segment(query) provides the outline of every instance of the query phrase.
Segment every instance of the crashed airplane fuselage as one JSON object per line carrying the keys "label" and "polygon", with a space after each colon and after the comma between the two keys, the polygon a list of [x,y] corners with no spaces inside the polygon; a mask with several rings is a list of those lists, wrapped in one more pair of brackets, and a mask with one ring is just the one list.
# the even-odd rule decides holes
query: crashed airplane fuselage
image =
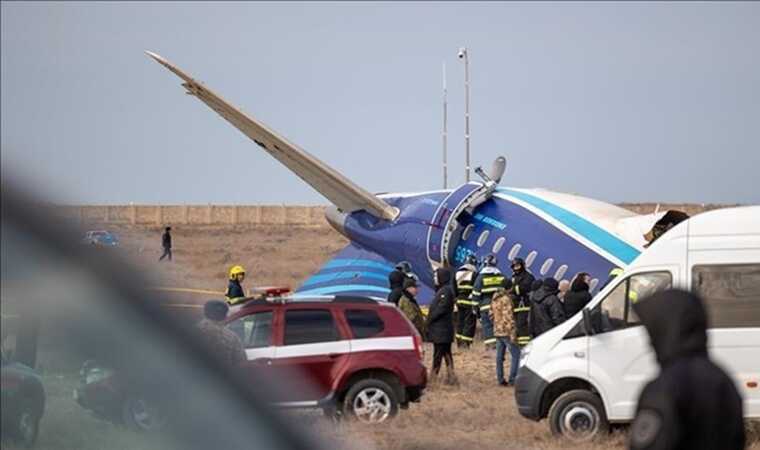
{"label": "crashed airplane fuselage", "polygon": [[540,189],[517,189],[498,186],[504,166],[503,158],[498,159],[492,176],[482,174],[483,181],[467,183],[455,189],[422,192],[373,195],[317,158],[286,139],[256,119],[243,112],[157,54],[146,53],[181,78],[186,92],[199,99],[332,202],[325,215],[331,226],[350,240],[349,244],[299,287],[297,293],[318,295],[341,294],[385,297],[388,292],[388,275],[398,261],[409,260],[424,285],[418,297],[423,305],[431,300],[432,269],[443,266],[458,266],[469,253],[481,257],[493,252],[497,256],[499,268],[507,274],[512,258],[522,257],[537,278],[570,279],[577,271],[589,272],[592,277],[592,293],[615,267],[625,267],[637,257],[646,244],[645,236],[668,211],[641,216],[611,204],[583,197]]}

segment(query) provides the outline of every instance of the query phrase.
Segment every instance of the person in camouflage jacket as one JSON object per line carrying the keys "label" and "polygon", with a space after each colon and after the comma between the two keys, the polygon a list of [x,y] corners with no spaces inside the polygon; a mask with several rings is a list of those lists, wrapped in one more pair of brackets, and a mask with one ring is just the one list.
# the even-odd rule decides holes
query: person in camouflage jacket
{"label": "person in camouflage jacket", "polygon": [[[501,288],[496,291],[493,296],[491,302],[491,308],[489,312],[492,320],[494,337],[496,340],[496,374],[499,385],[504,386],[508,386],[513,385],[516,378],[520,355],[520,349],[517,343],[517,330],[513,308],[514,303],[517,299],[514,293],[511,279],[505,278]],[[509,378],[505,381],[503,366],[505,353],[508,348],[511,356]]]}
{"label": "person in camouflage jacket", "polygon": [[418,287],[415,279],[411,278],[406,278],[403,283],[403,289],[398,302],[398,306],[406,317],[409,319],[423,338],[426,336],[425,331],[425,319],[420,307],[415,298],[417,293]]}

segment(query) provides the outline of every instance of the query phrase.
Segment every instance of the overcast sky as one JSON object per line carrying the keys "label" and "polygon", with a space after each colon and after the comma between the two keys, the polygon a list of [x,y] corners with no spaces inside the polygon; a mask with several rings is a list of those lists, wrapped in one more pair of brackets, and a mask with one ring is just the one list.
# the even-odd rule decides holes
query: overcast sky
{"label": "overcast sky", "polygon": [[459,46],[470,48],[473,165],[488,164],[501,153],[509,160],[503,184],[516,187],[544,187],[610,201],[760,202],[760,3],[465,3],[289,3],[15,3],[2,5],[2,173],[22,174],[57,201],[75,203],[134,203],[319,204],[327,201],[196,99],[185,95],[178,78],[143,54],[146,49],[157,52],[372,192],[429,190],[441,187],[441,64],[446,62],[449,88],[449,148],[451,183],[464,181],[463,65],[456,55]]}

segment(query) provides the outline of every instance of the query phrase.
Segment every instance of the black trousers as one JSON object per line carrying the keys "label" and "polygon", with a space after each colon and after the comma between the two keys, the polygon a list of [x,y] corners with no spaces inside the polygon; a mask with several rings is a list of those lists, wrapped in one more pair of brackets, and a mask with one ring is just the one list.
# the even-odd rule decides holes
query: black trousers
{"label": "black trousers", "polygon": [[442,361],[445,360],[447,366],[451,369],[453,369],[453,360],[451,346],[451,342],[447,343],[434,343],[433,362],[433,366],[432,370],[433,374],[437,375],[439,373]]}
{"label": "black trousers", "polygon": [[172,255],[171,248],[167,247],[164,248],[164,252],[162,255],[159,259],[159,261],[163,260],[164,258],[168,256],[168,260],[172,261]]}
{"label": "black trousers", "polygon": [[476,316],[471,306],[466,306],[458,305],[457,321],[456,326],[456,339],[459,346],[468,346],[472,344],[476,328]]}

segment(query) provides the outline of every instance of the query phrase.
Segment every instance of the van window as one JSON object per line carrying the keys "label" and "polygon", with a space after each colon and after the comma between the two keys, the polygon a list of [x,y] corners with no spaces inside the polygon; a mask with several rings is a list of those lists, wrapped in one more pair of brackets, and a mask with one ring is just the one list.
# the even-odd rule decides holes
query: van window
{"label": "van window", "polygon": [[627,278],[617,285],[606,297],[592,315],[595,332],[608,332],[632,326],[639,325],[640,321],[630,306],[641,299],[660,291],[670,288],[672,284],[672,278],[670,272],[663,271],[635,274]]}
{"label": "van window", "polygon": [[260,312],[243,317],[232,322],[227,327],[240,337],[245,348],[256,348],[267,347],[271,345],[272,325],[272,311]]}
{"label": "van window", "polygon": [[692,268],[693,291],[702,298],[708,311],[709,323],[711,328],[754,327],[760,327],[760,264],[743,264],[739,265],[700,265]]}
{"label": "van window", "polygon": [[293,345],[314,343],[339,340],[339,334],[334,322],[331,311],[327,310],[288,310],[285,315],[285,326],[284,345]]}

